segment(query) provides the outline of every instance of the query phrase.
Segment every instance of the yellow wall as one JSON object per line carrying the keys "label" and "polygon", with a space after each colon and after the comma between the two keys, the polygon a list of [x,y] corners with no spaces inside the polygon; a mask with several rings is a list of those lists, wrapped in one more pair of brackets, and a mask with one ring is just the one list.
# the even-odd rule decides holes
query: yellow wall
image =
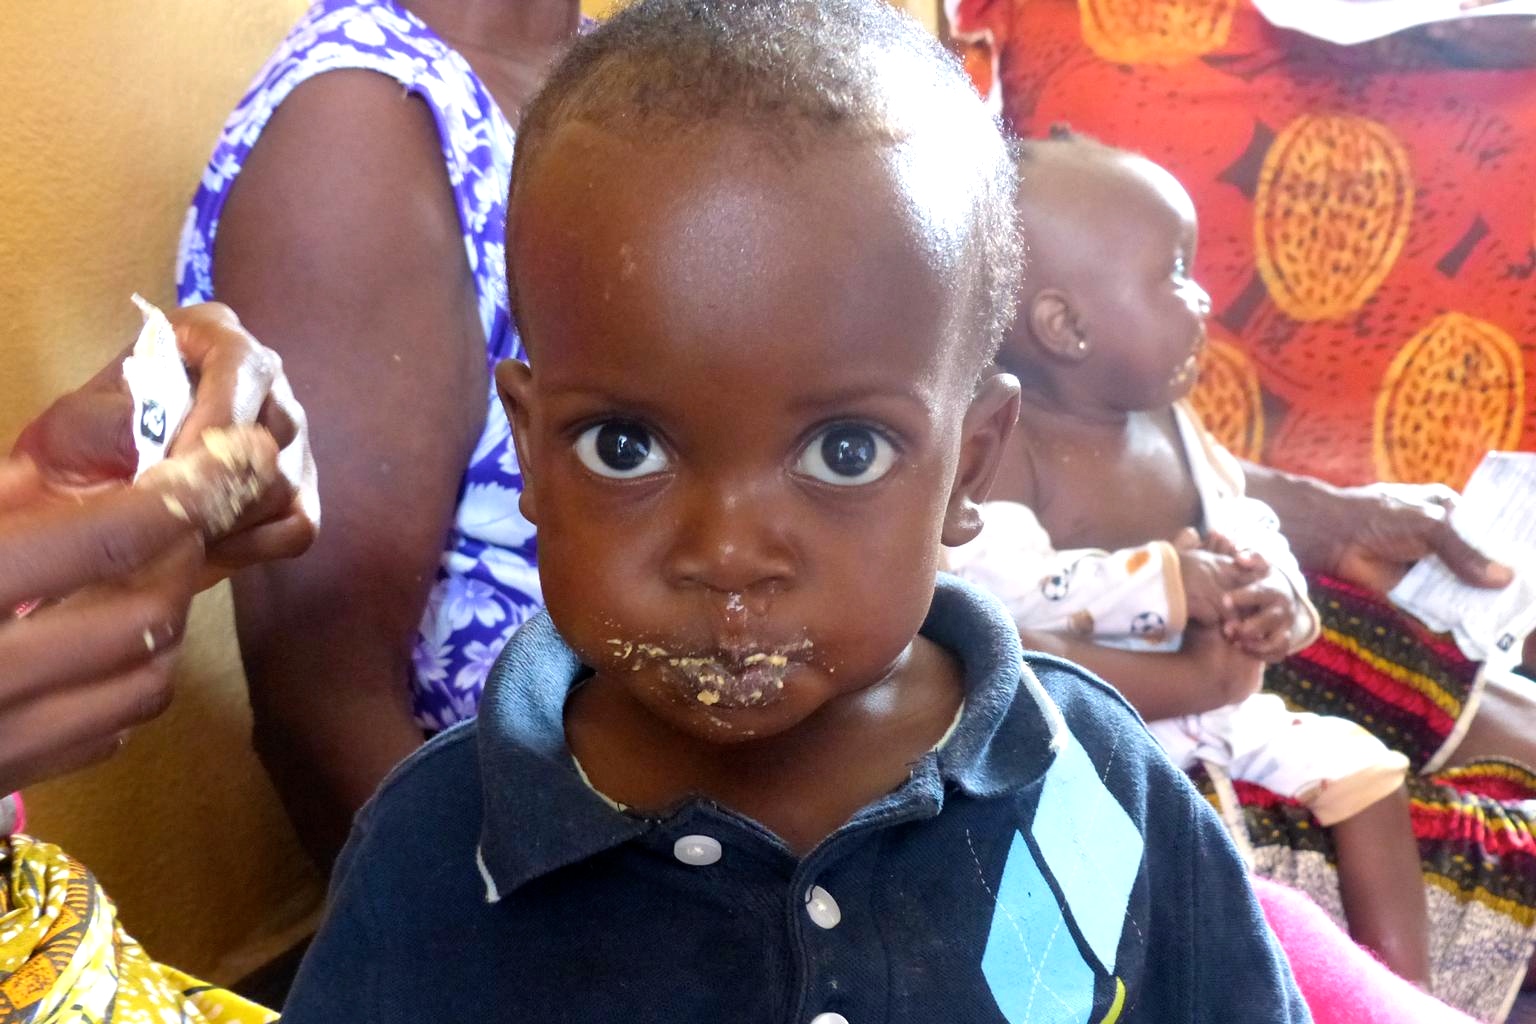
{"label": "yellow wall", "polygon": [[[133,337],[138,316],[127,300],[134,289],[162,302],[171,301],[174,247],[185,207],[220,126],[264,57],[305,5],[303,0],[4,0],[0,47],[0,352],[0,447],[50,396],[79,382]],[[300,856],[280,807],[249,749],[249,725],[226,593],[216,592],[197,606],[172,713],[135,734],[116,762],[29,792],[33,832],[63,845],[92,866],[117,899],[126,924],[159,957],[226,980],[287,941],[319,901],[319,883]]]}

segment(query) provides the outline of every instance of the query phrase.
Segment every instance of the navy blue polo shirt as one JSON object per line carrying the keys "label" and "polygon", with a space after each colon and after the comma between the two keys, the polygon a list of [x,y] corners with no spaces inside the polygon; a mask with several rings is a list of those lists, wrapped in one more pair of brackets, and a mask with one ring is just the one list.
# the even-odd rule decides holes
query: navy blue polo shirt
{"label": "navy blue polo shirt", "polygon": [[583,668],[543,615],[516,634],[490,676],[479,719],[440,735],[398,768],[360,814],[333,883],[331,909],[300,971],[283,1016],[286,1024],[513,1021],[582,1024],[874,1024],[878,1022],[1298,1022],[1310,1020],[1217,817],[1150,739],[1139,719],[1110,688],[1069,663],[1021,652],[1014,625],[994,598],[942,576],[923,633],[960,659],[968,695],[949,739],[914,765],[908,783],[864,809],[802,860],[763,826],[723,806],[692,799],[660,818],[625,813],[585,784],[565,742],[562,709]]}

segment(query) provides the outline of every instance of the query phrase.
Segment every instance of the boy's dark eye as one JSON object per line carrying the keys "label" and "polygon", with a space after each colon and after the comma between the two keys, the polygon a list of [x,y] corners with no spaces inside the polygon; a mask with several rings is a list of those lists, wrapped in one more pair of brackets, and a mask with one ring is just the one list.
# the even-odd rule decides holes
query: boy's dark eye
{"label": "boy's dark eye", "polygon": [[828,428],[813,438],[801,455],[796,468],[799,472],[820,482],[840,486],[853,486],[871,483],[885,475],[894,463],[895,451],[890,441],[876,429],[859,424],[839,424]]}
{"label": "boy's dark eye", "polygon": [[599,428],[596,438],[596,448],[598,456],[605,465],[617,471],[630,471],[642,465],[649,454],[651,444],[649,436],[643,429],[627,424],[606,424]]}
{"label": "boy's dark eye", "polygon": [[843,427],[830,431],[824,435],[821,445],[821,454],[828,468],[838,475],[846,477],[856,477],[863,474],[873,463],[877,454],[877,440],[871,432],[862,428]]}
{"label": "boy's dark eye", "polygon": [[577,439],[575,446],[578,457],[585,467],[598,475],[610,478],[628,479],[650,475],[666,469],[669,463],[667,456],[643,425],[630,420],[610,420],[587,428]]}

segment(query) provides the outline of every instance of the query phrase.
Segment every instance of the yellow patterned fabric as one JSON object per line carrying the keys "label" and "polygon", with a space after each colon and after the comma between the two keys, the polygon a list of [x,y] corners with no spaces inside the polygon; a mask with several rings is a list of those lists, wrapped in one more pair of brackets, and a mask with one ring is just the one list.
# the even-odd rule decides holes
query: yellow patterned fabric
{"label": "yellow patterned fabric", "polygon": [[279,1016],[228,991],[207,985],[151,960],[119,924],[114,906],[88,869],[56,847],[19,834],[6,838],[0,848],[4,886],[0,893],[0,1024],[269,1024]]}

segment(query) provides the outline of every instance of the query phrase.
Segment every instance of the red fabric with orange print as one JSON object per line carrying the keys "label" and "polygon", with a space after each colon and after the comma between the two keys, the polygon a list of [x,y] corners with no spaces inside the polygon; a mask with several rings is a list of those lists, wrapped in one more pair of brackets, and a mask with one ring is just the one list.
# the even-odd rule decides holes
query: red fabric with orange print
{"label": "red fabric with orange print", "polygon": [[[986,42],[966,52],[967,66],[1020,134],[1039,135],[1056,122],[1144,154],[1173,171],[1191,192],[1201,219],[1195,274],[1212,296],[1211,338],[1194,404],[1218,439],[1242,456],[1343,483],[1389,480],[1462,484],[1486,448],[1536,447],[1536,407],[1524,389],[1536,355],[1536,72],[1453,69],[1434,43],[1418,32],[1346,50],[1272,27],[1244,0],[947,0],[956,35]],[[1503,761],[1439,770],[1438,763],[1474,713],[1484,677],[1453,646],[1426,633],[1376,596],[1341,581],[1314,576],[1308,583],[1325,628],[1320,642],[1266,672],[1266,688],[1309,710],[1351,719],[1410,757],[1415,769],[1408,782],[1432,933],[1432,989],[1436,995],[1485,1022],[1504,1019],[1536,948],[1536,773]],[[1240,783],[1236,790],[1257,873],[1302,890],[1343,921],[1330,837],[1302,806]],[[1211,795],[1214,785],[1197,769],[1195,779]]]}
{"label": "red fabric with orange print", "polygon": [[[1350,52],[1272,27],[1242,0],[950,0],[956,35],[989,39],[1006,119],[1022,134],[1039,134],[1056,121],[1146,155],[1173,171],[1192,193],[1202,220],[1196,274],[1213,298],[1211,363],[1195,398],[1210,427],[1238,454],[1342,483],[1393,480],[1462,484],[1485,449],[1536,446],[1536,407],[1524,390],[1536,356],[1536,70],[1495,71],[1423,66],[1426,48],[1411,51],[1420,68],[1382,66],[1398,40]],[[990,70],[984,54],[973,50],[967,60],[986,88]]]}

